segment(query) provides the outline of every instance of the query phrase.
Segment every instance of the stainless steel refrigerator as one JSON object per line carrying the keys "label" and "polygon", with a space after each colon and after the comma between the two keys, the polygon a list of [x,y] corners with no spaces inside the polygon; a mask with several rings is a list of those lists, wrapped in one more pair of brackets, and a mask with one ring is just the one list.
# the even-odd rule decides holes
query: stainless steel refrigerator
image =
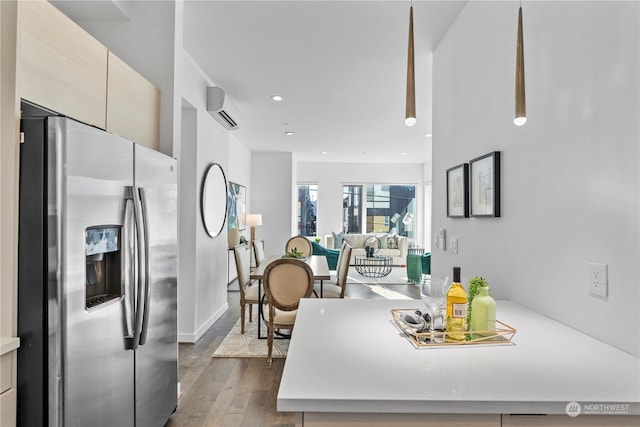
{"label": "stainless steel refrigerator", "polygon": [[24,426],[163,426],[177,406],[177,168],[174,159],[119,137],[23,102],[19,213],[18,332],[22,342],[18,352],[18,424]]}

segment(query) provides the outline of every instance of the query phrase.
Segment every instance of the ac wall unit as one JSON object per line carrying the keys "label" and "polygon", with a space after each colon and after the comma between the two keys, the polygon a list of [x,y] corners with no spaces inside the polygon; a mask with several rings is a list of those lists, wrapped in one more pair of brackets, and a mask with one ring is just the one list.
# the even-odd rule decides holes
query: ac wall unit
{"label": "ac wall unit", "polygon": [[221,88],[217,87],[207,87],[207,110],[225,129],[232,130],[239,128],[239,122],[238,122],[240,115],[238,110]]}

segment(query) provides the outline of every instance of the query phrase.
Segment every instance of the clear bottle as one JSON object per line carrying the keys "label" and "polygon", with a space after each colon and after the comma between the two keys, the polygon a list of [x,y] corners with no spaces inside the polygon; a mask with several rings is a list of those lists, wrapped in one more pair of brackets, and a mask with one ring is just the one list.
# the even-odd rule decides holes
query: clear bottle
{"label": "clear bottle", "polygon": [[[489,287],[486,286],[479,288],[479,292],[474,298],[472,302],[471,319],[470,329],[473,331],[495,331],[496,323],[496,304],[494,299],[489,294]],[[490,334],[490,332],[478,334],[478,335],[482,336]]]}
{"label": "clear bottle", "polygon": [[447,313],[446,328],[448,341],[464,341],[466,338],[466,333],[468,329],[467,320],[467,312],[468,304],[467,293],[460,283],[460,267],[453,267],[453,282],[447,293],[446,299],[447,309]]}

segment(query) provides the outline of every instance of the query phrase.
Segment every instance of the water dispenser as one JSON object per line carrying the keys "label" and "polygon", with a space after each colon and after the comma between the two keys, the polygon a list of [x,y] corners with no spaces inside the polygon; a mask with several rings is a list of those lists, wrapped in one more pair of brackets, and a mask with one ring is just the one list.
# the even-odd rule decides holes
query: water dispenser
{"label": "water dispenser", "polygon": [[123,254],[121,248],[121,226],[96,226],[86,229],[85,234],[86,280],[85,293],[85,309],[94,309],[106,303],[120,298],[123,294],[122,281]]}

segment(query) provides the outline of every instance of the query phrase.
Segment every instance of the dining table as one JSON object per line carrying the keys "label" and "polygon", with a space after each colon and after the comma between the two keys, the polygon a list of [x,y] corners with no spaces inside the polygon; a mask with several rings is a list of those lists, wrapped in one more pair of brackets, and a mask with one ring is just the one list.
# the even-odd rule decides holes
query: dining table
{"label": "dining table", "polygon": [[[323,298],[323,281],[331,278],[328,262],[326,257],[321,255],[311,255],[304,260],[312,269],[314,281],[315,280],[320,282],[320,298]],[[270,255],[251,272],[250,279],[258,281],[258,295],[261,296],[262,292],[261,285],[264,278],[264,273],[268,265],[275,260],[282,258],[282,255]],[[257,327],[258,331],[258,338],[263,339],[267,338],[262,336],[261,331],[262,303],[259,304],[258,321]]]}

